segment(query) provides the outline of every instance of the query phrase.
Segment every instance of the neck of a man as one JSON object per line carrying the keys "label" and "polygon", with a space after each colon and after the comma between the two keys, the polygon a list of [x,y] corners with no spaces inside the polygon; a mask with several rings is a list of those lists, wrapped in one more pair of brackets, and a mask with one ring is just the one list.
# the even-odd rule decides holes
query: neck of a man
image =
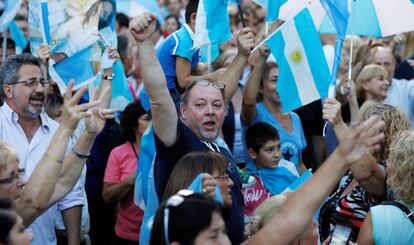
{"label": "neck of a man", "polygon": [[15,107],[13,103],[10,103],[6,102],[9,106],[18,116],[18,118],[17,123],[20,125],[24,132],[29,143],[30,143],[34,135],[41,124],[41,121],[40,116],[34,117],[27,115],[25,115],[25,113],[20,111]]}

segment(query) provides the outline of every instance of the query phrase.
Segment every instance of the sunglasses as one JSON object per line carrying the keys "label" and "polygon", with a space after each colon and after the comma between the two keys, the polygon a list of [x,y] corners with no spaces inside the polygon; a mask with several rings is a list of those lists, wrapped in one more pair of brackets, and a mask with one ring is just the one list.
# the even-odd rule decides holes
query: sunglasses
{"label": "sunglasses", "polygon": [[6,84],[10,85],[19,84],[19,83],[23,84],[27,87],[36,87],[39,83],[43,86],[46,86],[50,84],[50,81],[46,80],[48,79],[40,78],[41,79],[34,78],[30,78],[28,79],[23,81],[19,81],[8,83]]}
{"label": "sunglasses", "polygon": [[221,82],[215,81],[201,80],[197,80],[199,81],[194,81],[185,89],[184,94],[188,93],[195,85],[210,86],[211,83],[213,87],[220,90],[223,93],[226,86],[226,85]]}
{"label": "sunglasses", "polygon": [[18,169],[18,171],[16,172],[12,172],[10,177],[9,178],[1,179],[0,180],[0,184],[8,184],[15,183],[19,177],[23,177],[24,173],[25,173],[25,169],[24,168],[22,169]]}
{"label": "sunglasses", "polygon": [[166,204],[164,208],[164,236],[166,244],[169,245],[169,243],[170,245],[168,232],[169,230],[168,223],[169,225],[169,212],[171,207],[177,207],[181,205],[186,199],[187,198],[192,196],[196,193],[190,190],[180,190],[178,193],[170,197],[166,202]]}

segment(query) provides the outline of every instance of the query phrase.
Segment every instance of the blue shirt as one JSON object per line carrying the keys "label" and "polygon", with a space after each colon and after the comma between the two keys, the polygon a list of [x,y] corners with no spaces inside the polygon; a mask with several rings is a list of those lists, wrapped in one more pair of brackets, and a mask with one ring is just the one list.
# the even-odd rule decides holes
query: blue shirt
{"label": "blue shirt", "polygon": [[[291,132],[289,132],[283,128],[283,127],[266,107],[263,103],[256,103],[256,116],[251,125],[258,122],[264,122],[269,124],[272,126],[278,131],[280,139],[282,155],[282,158],[295,164],[298,169],[299,163],[302,150],[307,146],[306,142],[300,119],[296,113],[292,112],[288,112],[290,116],[292,123],[292,128]],[[249,157],[246,162],[250,161]],[[247,146],[246,151],[247,153]]]}
{"label": "blue shirt", "polygon": [[[181,28],[170,35],[160,46],[157,50],[157,56],[166,78],[167,82],[167,87],[171,90],[177,88],[178,86],[176,70],[176,60],[177,56],[183,58],[187,59],[191,64],[191,70],[195,67],[199,61],[199,49],[193,49],[194,32],[191,29],[186,23]],[[144,87],[139,96],[142,102],[144,109],[149,110],[150,106],[148,97]],[[177,98],[179,99],[179,95]]]}
{"label": "blue shirt", "polygon": [[[378,205],[370,209],[372,217],[373,238],[376,245],[387,244],[414,244],[414,226],[410,220],[410,219],[406,217],[402,210],[395,206],[389,205]],[[409,206],[405,204],[405,206],[410,208],[411,212],[414,212],[414,205]]]}
{"label": "blue shirt", "polygon": [[176,60],[177,56],[183,58],[187,59],[191,64],[191,68],[193,69],[199,61],[199,49],[192,49],[193,45],[194,34],[190,27],[185,23],[181,28],[170,35],[160,46],[157,51],[157,56],[159,60],[167,81],[167,85],[169,89],[176,88],[177,83],[176,66]]}

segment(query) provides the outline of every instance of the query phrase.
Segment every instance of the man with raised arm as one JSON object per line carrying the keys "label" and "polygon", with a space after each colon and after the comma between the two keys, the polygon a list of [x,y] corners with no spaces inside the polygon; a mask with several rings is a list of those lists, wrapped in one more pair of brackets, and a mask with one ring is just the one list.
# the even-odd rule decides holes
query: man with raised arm
{"label": "man with raised arm", "polygon": [[227,104],[236,90],[238,80],[254,44],[254,38],[250,28],[243,28],[237,37],[238,53],[236,57],[219,81],[212,81],[202,80],[191,83],[185,90],[180,107],[181,118],[180,119],[168,90],[164,74],[156,55],[150,37],[155,29],[156,17],[148,13],[143,13],[135,18],[130,24],[130,30],[138,45],[139,58],[142,63],[142,73],[144,84],[150,99],[157,154],[154,169],[155,181],[158,196],[161,197],[172,170],[179,159],[187,153],[195,151],[215,151],[225,156],[229,160],[228,169],[229,176],[234,183],[231,192],[233,203],[229,210],[230,214],[226,223],[229,236],[233,244],[240,244],[243,240],[244,223],[243,218],[243,203],[241,191],[241,181],[233,158],[219,137],[225,114],[227,110]]}

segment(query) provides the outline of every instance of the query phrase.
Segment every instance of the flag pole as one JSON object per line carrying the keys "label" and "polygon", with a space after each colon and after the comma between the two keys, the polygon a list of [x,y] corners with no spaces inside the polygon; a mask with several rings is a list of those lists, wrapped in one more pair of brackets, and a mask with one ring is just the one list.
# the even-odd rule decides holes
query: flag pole
{"label": "flag pole", "polygon": [[[348,74],[347,87],[350,88],[350,82],[352,75],[352,67],[353,53],[354,35],[354,19],[356,18],[352,18],[351,21],[351,27],[350,25],[351,33],[351,41],[350,48],[349,61]],[[351,14],[353,14],[355,10],[355,4],[356,0],[354,0],[352,1]]]}
{"label": "flag pole", "polygon": [[244,15],[241,4],[241,1],[237,3],[239,15],[242,23],[242,27],[244,28],[246,27],[246,23],[245,20]]}
{"label": "flag pole", "polygon": [[208,68],[208,72],[212,72],[211,59],[212,59],[211,56],[211,44],[208,44],[207,47],[207,58]]}

